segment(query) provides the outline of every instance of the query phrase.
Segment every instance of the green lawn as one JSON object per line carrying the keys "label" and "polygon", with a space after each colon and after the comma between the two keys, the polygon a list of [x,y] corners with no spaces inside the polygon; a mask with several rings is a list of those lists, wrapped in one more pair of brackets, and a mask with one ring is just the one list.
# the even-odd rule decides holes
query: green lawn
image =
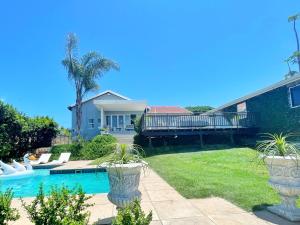
{"label": "green lawn", "polygon": [[213,196],[218,196],[224,198],[241,207],[247,210],[255,210],[260,209],[266,205],[278,203],[279,199],[274,191],[268,184],[268,172],[266,168],[260,160],[258,160],[256,151],[249,148],[222,148],[222,150],[214,149],[207,151],[200,150],[196,147],[178,147],[174,148],[158,148],[146,151],[153,155],[146,158],[152,168],[159,174],[172,186],[186,198],[201,198]]}

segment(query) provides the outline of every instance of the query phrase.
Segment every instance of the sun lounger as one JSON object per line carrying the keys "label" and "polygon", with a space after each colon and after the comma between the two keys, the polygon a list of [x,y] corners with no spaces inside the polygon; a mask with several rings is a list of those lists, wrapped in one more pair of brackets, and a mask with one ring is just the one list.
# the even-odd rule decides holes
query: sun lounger
{"label": "sun lounger", "polygon": [[47,164],[53,165],[56,164],[54,165],[59,164],[57,165],[62,164],[68,162],[71,155],[71,153],[61,153],[61,154],[58,160],[54,160]]}
{"label": "sun lounger", "polygon": [[45,153],[47,154],[42,154],[38,160],[34,161],[30,161],[30,164],[33,165],[44,164],[48,163],[49,159],[50,159],[51,155],[50,153]]}

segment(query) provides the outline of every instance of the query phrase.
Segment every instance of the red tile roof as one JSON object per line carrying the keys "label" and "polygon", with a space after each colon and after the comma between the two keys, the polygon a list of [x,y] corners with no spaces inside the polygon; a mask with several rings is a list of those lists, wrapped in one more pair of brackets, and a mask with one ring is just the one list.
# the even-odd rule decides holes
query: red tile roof
{"label": "red tile roof", "polygon": [[189,114],[193,113],[184,108],[175,106],[150,106],[149,108],[148,106],[148,111],[146,112],[150,113],[165,114]]}

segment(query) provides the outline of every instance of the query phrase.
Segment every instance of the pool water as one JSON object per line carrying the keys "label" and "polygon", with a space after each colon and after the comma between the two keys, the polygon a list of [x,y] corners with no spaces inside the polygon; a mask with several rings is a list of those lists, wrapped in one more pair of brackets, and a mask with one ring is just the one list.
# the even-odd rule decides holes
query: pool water
{"label": "pool water", "polygon": [[71,189],[75,188],[79,185],[83,188],[84,192],[88,194],[103,193],[109,192],[109,186],[108,177],[106,172],[89,173],[65,174],[56,174],[50,175],[50,171],[46,169],[41,169],[37,170],[33,170],[32,174],[23,175],[14,177],[0,177],[0,191],[4,191],[9,188],[13,189],[14,197],[34,197],[38,192],[40,185],[43,184],[44,189],[47,194],[52,186],[60,187],[64,185]]}

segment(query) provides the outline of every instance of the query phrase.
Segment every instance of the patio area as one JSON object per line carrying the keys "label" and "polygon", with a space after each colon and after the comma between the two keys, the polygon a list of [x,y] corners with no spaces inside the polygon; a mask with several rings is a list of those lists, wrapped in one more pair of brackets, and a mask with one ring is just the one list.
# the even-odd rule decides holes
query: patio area
{"label": "patio area", "polygon": [[[148,169],[142,177],[140,187],[142,194],[142,199],[141,204],[143,209],[148,213],[151,209],[153,213],[153,218],[152,225],[238,225],[268,225],[272,224],[287,225],[295,225],[300,223],[291,223],[266,211],[260,211],[253,213],[249,213],[221,198],[214,197],[203,199],[194,199],[188,200],[183,197],[152,170]],[[89,201],[96,204],[88,209],[91,213],[90,224],[109,224],[111,220],[117,213],[115,206],[109,202],[105,194],[95,194]],[[19,209],[22,217],[17,221],[9,224],[18,225],[31,224],[25,212],[21,206],[21,201],[18,199],[13,199],[13,206]],[[91,161],[79,161],[77,162],[70,162],[62,167],[55,169],[69,170],[73,169],[96,168],[87,164]],[[30,202],[33,198],[24,198],[25,202]]]}

